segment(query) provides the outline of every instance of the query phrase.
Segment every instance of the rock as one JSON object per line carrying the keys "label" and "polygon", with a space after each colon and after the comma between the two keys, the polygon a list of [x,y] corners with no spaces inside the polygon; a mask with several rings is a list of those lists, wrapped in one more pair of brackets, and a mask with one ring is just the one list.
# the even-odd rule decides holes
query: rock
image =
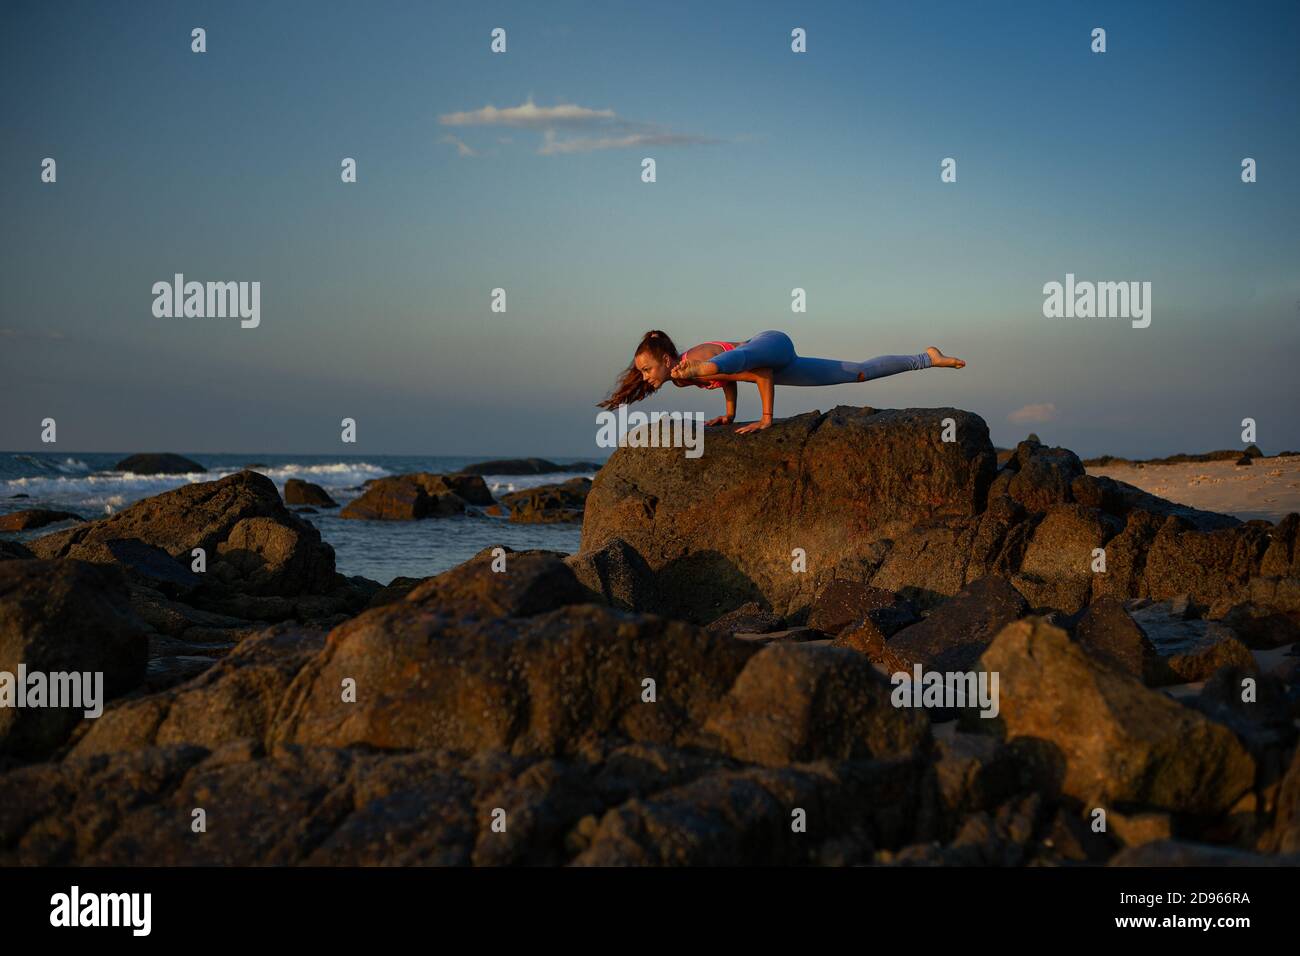
{"label": "rock", "polygon": [[1158,812],[1138,812],[1127,814],[1113,808],[1106,808],[1106,822],[1107,830],[1123,847],[1138,847],[1149,843],[1171,839],[1173,832],[1173,822],[1170,814]]}
{"label": "rock", "polygon": [[772,767],[825,759],[837,760],[907,756],[928,742],[928,723],[923,714],[891,704],[892,686],[859,655],[838,647],[799,648],[779,645],[765,648],[749,662],[703,728],[705,733],[717,736],[722,750],[736,759]]}
{"label": "rock", "polygon": [[807,622],[808,626],[830,635],[836,635],[849,626],[867,617],[870,612],[887,609],[895,611],[898,616],[915,618],[915,612],[891,592],[856,581],[846,580],[835,580],[822,590],[812,605]]}
{"label": "rock", "polygon": [[1230,665],[1246,668],[1253,673],[1257,670],[1252,653],[1229,629],[1219,622],[1188,618],[1186,605],[1179,606],[1172,602],[1160,602],[1132,611],[1132,618],[1143,630],[1159,657],[1156,671],[1147,675],[1147,682],[1154,687],[1205,680],[1222,667]]}
{"label": "rock", "polygon": [[77,758],[147,747],[186,744],[213,748],[242,739],[265,743],[281,701],[295,677],[324,648],[325,632],[292,625],[278,625],[245,640],[221,660],[206,662],[197,677],[189,682],[146,697],[122,701],[105,712],[78,741],[70,754]]}
{"label": "rock", "polygon": [[466,504],[490,505],[493,500],[482,478],[470,476],[455,476],[426,473],[414,473],[369,480],[363,494],[342,509],[339,517],[368,520],[416,520],[434,517],[445,517],[464,513]]}
{"label": "rock", "polygon": [[589,593],[589,600],[626,610],[653,611],[657,604],[653,573],[642,557],[622,539],[614,538],[599,549],[579,553],[566,558],[565,562]]}
{"label": "rock", "polygon": [[514,475],[537,474],[560,472],[579,472],[596,471],[602,466],[598,463],[586,461],[564,464],[559,464],[540,458],[493,460],[469,465],[454,473],[460,475]]}
{"label": "rock", "polygon": [[1066,633],[1035,618],[1007,625],[983,654],[979,666],[1000,676],[1000,713],[997,719],[1007,739],[1034,738],[1054,768],[1059,791],[1088,805],[1136,805],[1163,811],[1211,816],[1226,809],[1255,782],[1255,763],[1229,730],[1141,684],[1137,679],[1109,663],[1095,659],[1070,641]]}
{"label": "rock", "polygon": [[202,473],[207,470],[204,466],[192,460],[176,454],[164,453],[160,454],[135,454],[120,461],[114,466],[113,471],[126,472],[145,475]]}
{"label": "rock", "polygon": [[988,577],[969,585],[923,620],[898,632],[889,639],[880,661],[891,672],[912,671],[915,664],[921,664],[924,670],[945,671],[970,671],[987,646],[1004,627],[1027,613],[1027,606],[1020,594],[1004,578]]}
{"label": "rock", "polygon": [[810,818],[825,821],[825,833],[861,830],[867,844],[893,846],[910,827],[919,789],[917,763],[909,761],[859,761],[831,766],[817,764],[792,768],[746,768],[712,774],[609,810],[591,829],[586,848],[572,861],[576,865],[612,866],[645,865],[735,866],[764,863],[793,865],[821,862],[815,854],[815,843],[791,828],[791,806],[804,808]]}
{"label": "rock", "polygon": [[1296,854],[1300,854],[1300,749],[1297,749],[1279,788],[1273,831],[1266,840],[1266,848],[1273,852]]}
{"label": "rock", "polygon": [[905,601],[893,606],[870,610],[859,620],[839,632],[833,642],[833,646],[848,648],[867,655],[868,659],[874,662],[883,662],[886,658],[886,644],[889,638],[903,629],[917,622],[918,618]]}
{"label": "rock", "polygon": [[369,598],[365,609],[383,606],[405,598],[414,588],[430,578],[399,577],[395,578],[386,586],[372,593]]}
{"label": "rock", "polygon": [[[615,736],[628,740],[673,745],[695,739],[707,715],[728,690],[753,651],[739,641],[652,616],[631,615],[592,605],[569,607],[529,617],[485,620],[439,614],[437,602],[419,603],[415,592],[405,601],[368,611],[332,631],[323,651],[298,675],[278,712],[272,742],[333,746],[364,745],[383,749],[439,747],[468,752],[502,748],[518,755],[555,755],[574,752],[588,738]],[[357,703],[339,705],[339,690],[345,677],[356,680]],[[656,703],[643,701],[645,679],[655,680]]]}
{"label": "rock", "polygon": [[29,530],[42,527],[46,525],[67,520],[84,521],[82,517],[73,513],[64,511],[41,509],[27,509],[8,513],[0,516],[0,532],[16,532]]}
{"label": "rock", "polygon": [[201,585],[202,579],[186,565],[175,559],[163,549],[134,538],[123,538],[74,544],[67,548],[65,557],[90,563],[116,566],[125,573],[129,581],[157,589],[173,597],[188,595]]}
{"label": "rock", "polygon": [[582,520],[583,508],[592,483],[588,478],[578,477],[560,484],[541,486],[507,494],[501,497],[501,503],[510,509],[510,521],[529,523],[578,522]]}
{"label": "rock", "polygon": [[285,484],[284,493],[284,502],[289,505],[303,505],[324,507],[328,508],[337,507],[337,502],[319,485],[299,479],[288,479]]}
{"label": "rock", "polygon": [[1290,714],[1285,685],[1277,678],[1257,673],[1252,663],[1251,669],[1230,665],[1220,669],[1206,682],[1199,695],[1188,702],[1190,706],[1209,718],[1231,729],[1257,762],[1259,782],[1267,782],[1280,779],[1285,768],[1283,758],[1296,741],[1297,731]]}
{"label": "rock", "polygon": [[9,560],[27,560],[34,559],[35,555],[27,548],[18,542],[9,540],[0,540],[0,561]]}
{"label": "rock", "polygon": [[1010,474],[1007,484],[1006,494],[1031,512],[1046,511],[1053,505],[1073,502],[1071,483],[1085,472],[1083,465],[1075,454],[1067,449],[1046,447],[1035,441],[1027,440],[1020,443],[1006,467]]}
{"label": "rock", "polygon": [[1253,460],[1251,456],[1243,455],[1234,462],[1238,466],[1248,466],[1253,465]]}
{"label": "rock", "polygon": [[[860,560],[874,543],[897,536],[922,522],[976,515],[982,510],[995,459],[983,420],[956,409],[877,410],[840,406],[826,414],[816,412],[777,421],[771,428],[749,436],[710,430],[706,455],[692,460],[673,448],[618,448],[597,476],[587,500],[581,551],[596,550],[618,537],[640,553],[660,581],[669,613],[704,622],[755,599],[787,618],[811,604],[817,583],[829,583],[841,562]],[[802,547],[812,574],[791,573],[792,550]],[[946,418],[956,421],[956,442],[941,441]]]}
{"label": "rock", "polygon": [[1075,635],[1079,645],[1090,654],[1109,661],[1143,682],[1157,681],[1162,673],[1158,653],[1142,628],[1129,614],[1121,602],[1112,597],[1104,597],[1092,602],[1076,626]]}
{"label": "rock", "polygon": [[255,595],[295,596],[303,593],[324,594],[347,584],[334,570],[334,550],[321,540],[318,530],[286,509],[271,479],[247,470],[215,481],[194,483],[141,500],[116,515],[43,536],[28,543],[32,551],[42,558],[66,557],[74,548],[133,538],[163,550],[187,569],[193,560],[192,549],[203,548],[207,555],[204,590],[229,588]]}
{"label": "rock", "polygon": [[732,634],[742,633],[752,635],[760,635],[778,631],[782,628],[783,621],[770,611],[764,609],[756,602],[750,602],[721,616],[708,625],[706,630],[713,633]]}
{"label": "rock", "polygon": [[1031,606],[1039,609],[1054,608],[1069,614],[1077,613],[1088,604],[1096,574],[1093,570],[1097,551],[1124,527],[1120,520],[1097,509],[1077,504],[1057,504],[1049,507],[1045,516],[1034,528],[1014,582]]}
{"label": "rock", "polygon": [[[42,672],[53,691],[53,673],[102,674],[102,703],[135,688],[144,678],[148,647],[144,624],[132,613],[124,579],[117,570],[74,561],[11,560],[0,563],[0,670],[16,679],[23,664],[28,675]],[[17,707],[17,688],[10,686],[15,698],[0,710],[0,752],[28,759],[41,759],[57,748],[93,705],[83,698],[84,707]],[[87,697],[94,694],[94,686],[83,686]]]}
{"label": "rock", "polygon": [[430,606],[442,614],[464,618],[485,618],[530,616],[571,604],[585,603],[589,596],[561,556],[553,552],[516,552],[503,548],[506,557],[499,559],[492,554],[495,549],[485,549],[469,561],[420,583],[406,595],[405,602]]}
{"label": "rock", "polygon": [[1270,606],[1260,605],[1250,601],[1232,604],[1217,619],[1232,631],[1245,645],[1253,650],[1266,650],[1285,646],[1300,641],[1300,625],[1284,613]]}

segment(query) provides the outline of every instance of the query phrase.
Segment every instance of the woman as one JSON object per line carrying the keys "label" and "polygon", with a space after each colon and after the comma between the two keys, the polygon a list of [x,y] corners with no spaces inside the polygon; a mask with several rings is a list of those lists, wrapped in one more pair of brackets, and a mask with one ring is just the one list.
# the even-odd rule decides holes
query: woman
{"label": "woman", "polygon": [[623,372],[612,394],[597,406],[610,409],[645,398],[671,379],[679,387],[690,385],[710,389],[723,388],[726,405],[725,414],[706,422],[708,426],[732,423],[736,409],[736,382],[751,381],[757,385],[763,406],[762,419],[736,430],[739,435],[771,427],[775,385],[814,386],[862,382],[906,371],[932,367],[963,368],[964,360],[946,356],[935,346],[917,355],[880,356],[860,363],[798,356],[790,338],[780,331],[765,331],[744,342],[715,341],[697,345],[680,354],[669,336],[661,330],[647,332],[634,353],[633,363]]}

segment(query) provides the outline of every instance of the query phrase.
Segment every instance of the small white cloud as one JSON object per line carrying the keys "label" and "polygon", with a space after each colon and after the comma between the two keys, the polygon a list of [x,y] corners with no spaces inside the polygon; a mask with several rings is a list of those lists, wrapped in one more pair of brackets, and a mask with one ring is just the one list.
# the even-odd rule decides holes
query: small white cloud
{"label": "small white cloud", "polygon": [[572,104],[561,104],[550,107],[539,107],[530,99],[521,105],[502,109],[489,105],[476,110],[451,113],[439,116],[439,123],[448,126],[498,126],[543,129],[560,126],[569,127],[585,127],[617,120],[613,110],[596,110]]}
{"label": "small white cloud", "polygon": [[1053,421],[1057,415],[1057,407],[1052,403],[1043,403],[1026,405],[1008,414],[1008,420],[1017,424],[1043,423]]}
{"label": "small white cloud", "polygon": [[[569,103],[552,106],[537,106],[531,96],[519,106],[500,108],[490,105],[474,110],[442,114],[437,119],[441,125],[453,127],[505,127],[538,131],[544,135],[538,151],[541,155],[586,153],[598,150],[682,146],[715,143],[719,140],[697,135],[676,133],[655,124],[625,119],[610,109],[595,109]],[[479,155],[460,139],[444,137],[443,142],[455,142],[462,155]],[[497,141],[504,144],[513,143],[513,137],[502,136]],[[559,136],[560,132],[574,135]]]}
{"label": "small white cloud", "polygon": [[446,134],[438,140],[441,143],[451,144],[456,146],[458,155],[462,157],[475,157],[480,155],[468,145],[456,136],[450,134]]}

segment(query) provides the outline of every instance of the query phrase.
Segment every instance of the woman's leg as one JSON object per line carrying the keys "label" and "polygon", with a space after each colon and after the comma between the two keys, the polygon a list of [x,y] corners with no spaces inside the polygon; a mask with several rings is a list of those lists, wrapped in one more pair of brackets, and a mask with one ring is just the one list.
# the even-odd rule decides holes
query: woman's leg
{"label": "woman's leg", "polygon": [[790,386],[818,386],[862,382],[911,370],[917,370],[932,367],[932,358],[927,352],[914,355],[890,355],[877,357],[863,362],[853,362],[816,358],[798,357],[776,372],[774,384]]}
{"label": "woman's leg", "polygon": [[756,335],[742,345],[732,350],[723,352],[709,360],[717,367],[717,374],[736,374],[758,368],[781,369],[796,360],[794,346],[788,335],[779,331],[765,331]]}

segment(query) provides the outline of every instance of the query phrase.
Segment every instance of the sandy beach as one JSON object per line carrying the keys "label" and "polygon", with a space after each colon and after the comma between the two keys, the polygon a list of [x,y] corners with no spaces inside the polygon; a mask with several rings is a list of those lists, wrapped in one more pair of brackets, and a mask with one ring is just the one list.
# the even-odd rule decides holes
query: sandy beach
{"label": "sandy beach", "polygon": [[1200,509],[1233,515],[1243,520],[1260,519],[1276,522],[1289,513],[1300,511],[1300,456],[1255,458],[1250,466],[1239,466],[1230,460],[1168,464],[1111,465],[1104,467],[1088,466],[1089,475],[1122,481],[1168,500]]}

